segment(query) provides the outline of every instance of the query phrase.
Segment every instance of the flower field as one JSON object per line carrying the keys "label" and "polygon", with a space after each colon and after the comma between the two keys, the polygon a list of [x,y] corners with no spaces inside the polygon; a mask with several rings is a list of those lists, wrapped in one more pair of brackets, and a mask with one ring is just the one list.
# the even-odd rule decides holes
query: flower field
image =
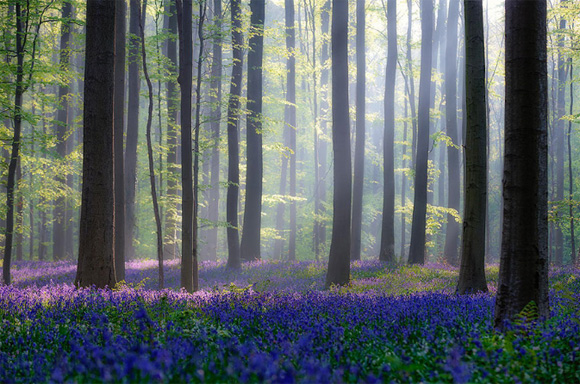
{"label": "flower field", "polygon": [[156,261],[136,261],[127,264],[127,283],[110,290],[75,289],[70,283],[74,280],[75,265],[68,263],[21,262],[13,265],[14,286],[0,286],[0,383],[21,382],[285,382],[321,383],[332,382],[487,382],[491,383],[538,382],[580,382],[580,270],[570,268],[551,271],[551,318],[542,323],[533,320],[533,307],[528,308],[504,335],[494,332],[492,322],[497,265],[486,270],[491,294],[456,297],[453,293],[458,270],[442,265],[387,267],[377,262],[356,262],[352,267],[351,287],[323,291],[325,265],[321,263],[260,262],[244,265],[244,271],[235,275],[226,271],[224,263],[201,263],[200,268],[201,291],[192,295],[178,291],[179,265],[174,260],[165,263],[167,290],[156,290]]}

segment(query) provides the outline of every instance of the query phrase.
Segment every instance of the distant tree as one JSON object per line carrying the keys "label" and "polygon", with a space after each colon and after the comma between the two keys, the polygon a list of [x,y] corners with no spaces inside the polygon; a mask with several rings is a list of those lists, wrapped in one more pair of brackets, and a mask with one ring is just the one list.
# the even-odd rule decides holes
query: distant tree
{"label": "distant tree", "polygon": [[[55,127],[57,143],[56,148],[58,156],[64,160],[68,151],[66,138],[69,120],[68,119],[68,104],[69,86],[67,80],[58,85],[58,100],[59,104],[55,123]],[[53,256],[57,261],[68,257],[65,250],[67,218],[67,200],[61,192],[55,202],[54,211],[53,244]],[[60,56],[59,63],[60,69],[66,71],[69,67],[71,33],[70,29],[72,14],[72,3],[68,1],[64,1],[62,7],[62,14],[60,48]],[[56,177],[57,183],[64,185],[66,182],[66,176],[61,174]]]}
{"label": "distant tree", "polygon": [[395,92],[397,57],[396,3],[396,0],[389,0],[387,3],[387,25],[388,43],[387,62],[385,76],[384,109],[385,122],[384,125],[384,140],[383,144],[384,162],[383,210],[381,237],[381,245],[379,259],[386,262],[395,262],[394,220],[395,212],[395,187],[394,164],[394,143],[395,121]]}
{"label": "distant tree", "polygon": [[548,294],[547,158],[547,45],[546,30],[547,8],[545,0],[530,1],[510,0],[505,3],[506,17],[505,57],[506,69],[505,114],[505,154],[503,188],[504,211],[502,241],[498,291],[495,308],[495,327],[503,329],[506,320],[511,320],[529,303],[534,302],[537,306],[539,315],[543,317],[549,315]]}
{"label": "distant tree", "polygon": [[124,132],[125,92],[126,34],[126,14],[127,6],[125,0],[116,0],[115,37],[115,88],[114,92],[115,96],[114,105],[114,177],[115,181],[114,185],[115,191],[115,268],[117,281],[121,281],[125,280],[125,199],[124,189],[125,185],[124,176],[124,158],[123,154]]}
{"label": "distant tree", "polygon": [[265,0],[250,0],[251,18],[251,26],[252,32],[249,39],[247,93],[247,107],[248,111],[247,122],[247,163],[246,192],[242,238],[240,249],[242,260],[260,260],[260,240],[262,205],[262,191],[263,165],[262,142],[262,91],[263,83],[262,72],[265,7]]}
{"label": "distant tree", "polygon": [[113,287],[116,283],[114,256],[114,216],[113,117],[115,38],[115,10],[116,2],[107,0],[88,0],[86,12],[86,43],[84,84],[83,133],[83,169],[82,200],[79,237],[79,257],[75,282],[75,286],[102,288],[106,286]]}
{"label": "distant tree", "polygon": [[332,9],[331,41],[332,63],[332,134],[334,158],[333,226],[326,282],[326,287],[336,284],[345,285],[349,283],[350,277],[351,222],[352,173],[350,151],[350,132],[348,100],[348,35],[348,2],[341,0],[333,0]]}
{"label": "distant tree", "polygon": [[227,129],[228,135],[228,180],[226,210],[226,216],[228,225],[227,230],[228,256],[227,267],[230,269],[241,269],[241,263],[239,243],[238,214],[239,174],[239,136],[238,129],[240,100],[242,84],[243,54],[243,37],[241,29],[242,24],[241,13],[241,0],[231,0],[230,5],[231,11],[233,63],[228,104],[228,117],[227,121],[228,125]]}
{"label": "distant tree", "polygon": [[[289,133],[289,146],[291,151],[289,160],[290,164],[290,180],[289,191],[291,197],[296,197],[296,160],[297,150],[296,139],[297,135],[296,116],[296,79],[295,36],[295,20],[294,0],[285,0],[285,16],[286,38],[286,45],[289,55],[287,62],[287,84],[285,114],[286,125]],[[288,256],[289,260],[296,260],[296,201],[293,199],[290,204],[290,226]]]}
{"label": "distant tree", "polygon": [[[460,145],[459,141],[457,119],[457,56],[458,52],[457,47],[458,42],[457,29],[459,18],[459,1],[450,1],[449,8],[448,19],[445,70],[445,78],[446,108],[445,112],[446,126],[446,133],[454,145],[447,146],[448,180],[448,196],[447,207],[460,212],[460,153],[458,147]],[[460,224],[456,221],[453,215],[447,214],[447,226],[445,236],[444,256],[448,263],[452,265],[457,265],[459,261],[458,249],[459,247],[459,237],[461,230]]]}
{"label": "distant tree", "polygon": [[135,207],[136,201],[137,153],[139,122],[140,74],[139,76],[140,56],[140,42],[139,23],[141,12],[141,0],[130,0],[129,34],[128,47],[128,93],[126,143],[124,162],[125,198],[125,222],[126,226],[125,231],[125,255],[126,259],[130,260],[135,258],[135,250],[134,243],[136,219]]}
{"label": "distant tree", "polygon": [[409,258],[409,264],[423,264],[425,260],[426,220],[427,196],[428,172],[429,130],[429,115],[431,71],[433,19],[433,0],[422,0],[421,5],[421,28],[422,32],[421,55],[421,67],[418,114],[418,121],[417,144],[415,167],[414,202]]}
{"label": "distant tree", "polygon": [[192,98],[193,66],[193,19],[192,0],[177,0],[177,14],[179,29],[179,75],[178,80],[181,92],[181,159],[182,169],[181,173],[182,191],[182,247],[181,280],[180,286],[190,292],[197,290],[198,283],[197,278],[197,266],[194,253],[194,209],[192,139]]}
{"label": "distant tree", "polygon": [[362,214],[364,173],[365,141],[366,130],[365,125],[365,115],[366,105],[365,101],[366,93],[366,78],[365,31],[366,27],[365,18],[365,0],[357,0],[356,5],[356,60],[357,64],[356,87],[356,127],[355,131],[356,135],[354,161],[354,175],[352,201],[351,249],[350,254],[351,260],[360,260],[361,249]]}
{"label": "distant tree", "polygon": [[487,188],[487,132],[486,109],[486,86],[483,19],[483,7],[481,1],[473,1],[465,0],[464,5],[465,14],[466,90],[466,108],[465,167],[465,191],[462,248],[461,262],[457,290],[459,294],[478,292],[487,292],[487,285],[485,277],[485,256]]}

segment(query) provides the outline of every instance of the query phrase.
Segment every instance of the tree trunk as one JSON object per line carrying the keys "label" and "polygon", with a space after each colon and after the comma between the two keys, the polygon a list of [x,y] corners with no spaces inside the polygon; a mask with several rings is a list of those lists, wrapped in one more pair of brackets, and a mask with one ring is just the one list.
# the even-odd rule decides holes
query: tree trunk
{"label": "tree trunk", "polygon": [[[451,1],[449,7],[445,69],[446,114],[446,131],[447,135],[455,146],[447,146],[448,162],[448,208],[455,209],[458,213],[460,210],[460,157],[457,118],[457,45],[458,41],[457,28],[459,21],[459,1]],[[459,246],[460,225],[452,214],[447,214],[447,226],[445,238],[444,256],[446,261],[452,265],[457,265],[459,261],[459,256],[458,252]]]}
{"label": "tree trunk", "polygon": [[[69,87],[68,82],[60,84],[58,88],[58,103],[60,104],[58,109],[55,123],[56,139],[57,140],[56,149],[60,161],[64,161],[67,154],[66,136],[69,122],[68,119],[68,101]],[[66,205],[66,200],[63,187],[56,198],[54,210],[53,243],[53,256],[55,260],[62,260],[66,257],[65,246],[66,228],[67,224],[65,218]],[[64,1],[62,8],[62,17],[60,47],[60,58],[59,65],[61,71],[67,71],[69,66],[70,46],[71,33],[70,30],[70,22],[72,15],[72,4],[68,1]],[[64,185],[66,182],[66,175],[62,174],[56,177],[56,181],[58,185]]]}
{"label": "tree trunk", "polygon": [[219,183],[220,161],[220,152],[219,148],[220,138],[221,108],[222,53],[222,40],[221,36],[222,26],[222,13],[221,0],[214,0],[213,4],[215,36],[212,46],[213,51],[211,69],[210,97],[211,107],[211,128],[212,147],[210,168],[211,174],[210,183],[211,187],[209,195],[208,218],[212,225],[207,234],[207,240],[208,256],[209,260],[217,260],[218,231],[219,203],[220,187]]}
{"label": "tree trunk", "polygon": [[350,130],[348,88],[348,38],[347,34],[348,26],[348,2],[341,0],[333,0],[332,9],[331,43],[332,61],[332,134],[334,157],[334,186],[333,209],[333,226],[326,282],[327,288],[333,285],[345,285],[349,283],[350,275],[351,223],[352,171],[351,167]]}
{"label": "tree trunk", "polygon": [[127,123],[126,142],[124,163],[125,199],[125,260],[131,260],[135,258],[135,250],[134,245],[136,218],[135,208],[136,200],[136,191],[137,151],[139,124],[139,106],[140,84],[139,66],[140,58],[139,47],[140,41],[139,37],[140,7],[141,0],[130,0],[129,36],[128,45],[128,100]]}
{"label": "tree trunk", "polygon": [[[568,150],[569,185],[569,195],[570,203],[569,207],[570,223],[571,249],[571,257],[570,264],[575,265],[576,261],[575,236],[574,213],[574,209],[571,201],[572,201],[574,192],[572,158],[571,140],[572,136],[572,121],[569,119],[568,126],[568,136],[567,140]],[[574,82],[570,81],[570,107],[569,111],[571,116],[573,114],[574,98]],[[573,79],[573,70],[572,57],[569,60],[569,67],[570,79]]]}
{"label": "tree trunk", "polygon": [[250,0],[251,16],[251,27],[253,32],[249,40],[247,94],[248,113],[247,120],[247,162],[246,193],[242,237],[240,250],[242,260],[260,260],[260,243],[262,192],[263,162],[262,151],[262,71],[265,6],[265,0]]}
{"label": "tree trunk", "polygon": [[193,70],[193,43],[192,0],[177,0],[177,15],[179,27],[179,74],[178,81],[180,85],[181,95],[181,159],[182,169],[181,173],[182,189],[182,248],[181,279],[180,286],[191,293],[195,290],[194,283],[194,253],[193,245],[194,237],[194,209],[192,144],[192,92]]}
{"label": "tree trunk", "polygon": [[83,180],[80,231],[79,257],[75,285],[83,287],[94,286],[98,288],[113,287],[116,283],[114,257],[114,223],[113,118],[115,35],[115,2],[106,0],[91,0],[87,2],[86,21],[86,50],[83,123],[84,127],[83,152]]}
{"label": "tree trunk", "polygon": [[467,124],[465,146],[465,193],[461,264],[457,292],[461,294],[480,292],[487,292],[487,285],[485,277],[485,243],[487,192],[487,133],[486,110],[486,87],[483,18],[483,11],[482,2],[475,2],[467,0],[464,3],[465,14],[466,70],[466,116]]}
{"label": "tree trunk", "polygon": [[512,320],[522,309],[533,301],[537,306],[540,318],[549,315],[548,294],[547,157],[547,105],[546,0],[539,0],[534,2],[520,1],[506,1],[506,69],[505,114],[505,156],[503,185],[504,213],[500,267],[494,326],[503,330],[507,320]]}
{"label": "tree trunk", "polygon": [[[396,9],[396,0],[389,0],[387,4],[388,51],[385,78],[384,109],[384,140],[383,144],[384,160],[383,214],[382,218],[381,245],[379,257],[381,261],[392,263],[396,261],[395,252],[394,227],[395,203],[394,149],[395,113],[395,92],[396,82],[397,50]],[[404,232],[404,225],[402,229]]]}
{"label": "tree trunk", "polygon": [[428,173],[429,119],[430,113],[429,109],[430,99],[431,66],[432,50],[433,0],[423,0],[421,3],[421,27],[422,33],[421,56],[421,67],[419,101],[419,105],[416,160],[415,163],[414,203],[409,260],[409,264],[423,264],[425,260],[426,216]]}
{"label": "tree trunk", "polygon": [[[297,135],[296,116],[296,70],[295,47],[294,0],[285,0],[286,47],[288,51],[287,70],[287,75],[286,79],[287,85],[285,113],[286,119],[286,124],[289,134],[289,146],[291,151],[289,161],[290,180],[289,191],[292,198],[296,197],[296,162],[297,148],[296,139]],[[296,202],[293,198],[290,203],[290,224],[288,254],[288,260],[296,260]]]}
{"label": "tree trunk", "polygon": [[242,22],[241,7],[241,0],[230,0],[231,11],[232,39],[233,62],[228,105],[228,125],[227,129],[228,135],[228,185],[227,190],[226,213],[228,225],[227,229],[228,257],[227,268],[237,270],[241,269],[241,263],[239,243],[238,216],[239,172],[239,135],[238,128],[240,100],[242,84],[243,54],[243,37],[241,29]]}
{"label": "tree trunk", "polygon": [[116,0],[115,57],[115,79],[114,122],[114,177],[115,181],[114,185],[115,189],[115,268],[117,281],[125,281],[125,198],[124,189],[125,185],[124,174],[123,148],[124,134],[125,90],[125,85],[126,13],[127,7],[126,0]]}

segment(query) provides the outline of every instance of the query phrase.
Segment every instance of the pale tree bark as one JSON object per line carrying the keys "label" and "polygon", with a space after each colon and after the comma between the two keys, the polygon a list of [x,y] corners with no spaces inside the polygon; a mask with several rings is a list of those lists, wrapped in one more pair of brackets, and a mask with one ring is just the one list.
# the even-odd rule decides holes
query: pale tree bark
{"label": "pale tree bark", "polygon": [[387,29],[388,47],[385,77],[384,108],[384,139],[383,143],[384,163],[383,209],[380,253],[378,258],[382,261],[391,263],[396,261],[395,254],[394,226],[395,206],[395,186],[394,163],[394,142],[395,120],[395,92],[396,82],[397,48],[396,11],[396,0],[389,0],[387,3]]}
{"label": "pale tree bark", "polygon": [[460,294],[479,292],[487,292],[487,285],[485,277],[485,256],[487,189],[487,132],[486,109],[486,84],[484,43],[483,12],[482,1],[464,1],[465,19],[466,65],[466,115],[465,162],[465,193],[461,263],[457,291]]}
{"label": "pale tree bark", "polygon": [[506,320],[512,320],[530,302],[535,302],[540,317],[549,316],[548,289],[548,266],[547,183],[547,51],[546,24],[547,8],[545,0],[539,0],[532,2],[520,0],[507,0],[506,5],[506,51],[505,132],[505,155],[503,187],[504,213],[500,267],[494,322],[495,328],[504,329]]}
{"label": "pale tree bark", "polygon": [[263,85],[262,72],[265,7],[265,0],[250,0],[251,16],[251,27],[253,32],[249,40],[247,94],[248,111],[247,122],[247,162],[246,193],[243,224],[243,230],[240,251],[242,260],[260,260],[260,235],[261,227],[263,162],[262,145],[262,89]]}
{"label": "pale tree bark", "polygon": [[86,17],[86,52],[84,84],[83,135],[83,175],[82,200],[79,239],[79,257],[75,282],[75,286],[103,288],[107,286],[112,288],[116,283],[114,256],[114,220],[113,115],[115,38],[115,2],[106,0],[89,0],[87,4]]}
{"label": "pale tree bark", "polygon": [[[289,166],[290,176],[289,191],[292,198],[296,197],[296,163],[297,147],[296,140],[297,136],[296,115],[296,66],[295,51],[294,0],[285,0],[285,16],[286,38],[286,45],[289,55],[287,62],[287,85],[285,113],[286,117],[286,125],[289,135],[289,143],[290,151]],[[290,204],[290,225],[288,251],[288,260],[296,260],[296,201],[293,199]]]}
{"label": "pale tree bark", "polygon": [[333,228],[326,279],[326,287],[333,285],[348,285],[350,278],[351,218],[352,176],[350,149],[350,135],[348,87],[348,39],[347,35],[348,25],[348,2],[341,0],[333,0],[332,9],[331,41],[332,63],[332,133],[334,160]]}
{"label": "pale tree bark", "polygon": [[409,259],[409,264],[423,264],[425,260],[426,218],[428,171],[429,122],[430,110],[429,112],[430,97],[432,48],[433,0],[422,0],[421,5],[421,27],[422,33],[421,56],[421,67],[418,116],[417,147],[415,166],[414,204]]}

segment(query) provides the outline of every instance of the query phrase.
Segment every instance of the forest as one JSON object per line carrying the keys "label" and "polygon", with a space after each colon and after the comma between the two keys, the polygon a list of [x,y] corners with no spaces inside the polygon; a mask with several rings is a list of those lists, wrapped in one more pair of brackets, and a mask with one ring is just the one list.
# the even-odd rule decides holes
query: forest
{"label": "forest", "polygon": [[0,0],[0,269],[0,382],[67,382],[442,383],[580,382],[580,249],[576,246],[580,208],[580,89],[580,1],[567,0]]}

